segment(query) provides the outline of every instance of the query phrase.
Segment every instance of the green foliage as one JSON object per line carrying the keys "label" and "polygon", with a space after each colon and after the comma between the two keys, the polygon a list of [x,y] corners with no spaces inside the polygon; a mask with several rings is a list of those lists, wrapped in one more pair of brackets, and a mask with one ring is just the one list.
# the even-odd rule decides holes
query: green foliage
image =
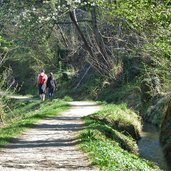
{"label": "green foliage", "polygon": [[[1,8],[1,22],[4,23],[2,33],[11,40],[14,41],[21,53],[15,51],[15,55],[10,55],[14,58],[17,58],[17,62],[21,61],[25,58],[29,68],[25,70],[28,72],[32,71],[37,73],[41,68],[46,68],[47,71],[52,70],[56,72],[59,70],[60,66],[65,66],[62,69],[66,70],[66,62],[62,55],[62,49],[66,49],[66,45],[63,40],[60,33],[56,34],[53,30],[56,22],[67,21],[66,15],[68,11],[81,6],[85,6],[86,9],[90,7],[94,3],[98,5],[98,13],[99,21],[98,25],[101,33],[107,37],[112,37],[117,41],[118,47],[116,48],[116,42],[109,43],[104,39],[104,43],[108,46],[112,47],[112,53],[120,60],[122,60],[121,56],[125,56],[127,58],[134,57],[139,55],[143,58],[147,56],[150,56],[156,60],[156,54],[160,54],[161,59],[166,57],[169,58],[170,54],[170,41],[169,37],[170,33],[170,27],[169,23],[170,19],[170,12],[169,3],[157,1],[149,1],[145,0],[137,1],[133,0],[117,1],[116,2],[96,0],[97,1],[83,1],[81,3],[57,1],[48,1],[44,3],[36,1],[23,2],[19,1],[11,2],[3,2]],[[62,26],[64,35],[64,37],[69,38],[73,36],[75,37],[75,34],[70,35],[70,27],[67,28]],[[27,90],[30,87],[24,86],[32,83],[24,79],[23,89]],[[90,90],[96,97],[98,90],[91,88]],[[76,47],[72,46],[72,42],[69,44],[70,48],[74,47],[77,51]],[[20,77],[25,74],[22,70]],[[114,76],[118,72],[114,69]],[[123,68],[124,72],[130,72]],[[21,83],[24,77],[18,81]],[[122,71],[122,66],[120,66],[120,70]],[[87,11],[87,17],[89,14]],[[68,56],[65,53],[64,56]],[[59,64],[60,61],[62,65]]]}
{"label": "green foliage", "polygon": [[4,37],[0,36],[0,53],[8,52],[9,48],[12,46],[12,42],[6,40]]}
{"label": "green foliage", "polygon": [[126,84],[119,84],[121,85],[115,88],[112,87],[114,86],[110,86],[105,89],[102,89],[104,90],[100,93],[99,98],[100,99],[102,99],[108,102],[119,102],[124,101],[125,97],[127,97],[136,89],[137,83],[133,82],[130,82]]}
{"label": "green foliage", "polygon": [[1,98],[0,99],[0,123],[3,124],[5,119],[4,105]]}
{"label": "green foliage", "polygon": [[65,96],[63,99],[66,101],[71,102],[69,101],[73,101],[73,99],[69,96]]}
{"label": "green foliage", "polygon": [[[144,0],[138,1],[134,0],[130,1],[129,0],[112,2],[108,1],[98,1],[99,9],[99,18],[101,18],[100,24],[103,25],[107,20],[109,24],[103,30],[108,30],[103,33],[111,35],[112,30],[112,36],[119,38],[118,43],[119,47],[126,50],[115,50],[115,55],[119,53],[118,58],[122,60],[124,59],[128,59],[127,62],[130,58],[139,57],[140,61],[134,66],[133,70],[139,69],[140,73],[138,76],[142,76],[140,79],[146,74],[147,70],[150,73],[155,70],[158,74],[164,84],[164,90],[166,90],[166,87],[170,87],[169,73],[170,63],[170,55],[171,57],[170,48],[170,31],[171,33],[170,25],[171,11],[170,4],[165,1],[164,2],[158,1],[152,1]],[[123,61],[124,66],[123,70],[124,72],[121,76],[125,75],[126,76],[132,74],[133,77],[135,73],[131,73],[130,67],[134,64],[126,65],[125,64],[126,61]],[[142,67],[139,68],[139,63],[146,63],[146,69]],[[107,10],[102,10],[105,8]],[[116,22],[111,22],[114,20]]]}
{"label": "green foliage", "polygon": [[[76,79],[72,79],[74,78],[74,74],[69,81],[65,82],[62,79],[62,85],[59,90],[59,96],[63,96],[61,97],[68,95],[73,97],[73,98],[81,100],[82,99],[88,99],[90,98],[97,99],[99,93],[102,89],[103,79],[101,76],[97,75],[97,73],[93,73],[95,74],[90,74],[85,77],[87,78],[85,78],[81,81],[79,85],[78,84],[81,78]],[[67,88],[70,87],[70,89]],[[78,85],[78,88],[77,86]]]}
{"label": "green foliage", "polygon": [[[106,140],[104,141],[96,139],[95,140],[90,137],[90,139],[84,140],[85,142],[84,146],[82,146],[82,147],[85,151],[90,153],[92,159],[94,164],[99,166],[101,170],[110,170],[117,171],[121,170],[126,171],[131,170],[129,171],[140,170],[148,171],[155,170],[161,170],[156,167],[153,166],[153,164],[147,161],[141,159],[134,155],[130,154],[122,149],[118,146],[117,145],[113,145],[113,142]],[[94,134],[96,134],[99,132],[95,132],[94,130]],[[88,136],[86,135],[85,135],[86,137]]]}
{"label": "green foliage", "polygon": [[[130,171],[139,170],[149,171],[154,170],[161,170],[156,166],[154,166],[154,164],[150,162],[140,158],[137,156],[128,152],[127,150],[131,151],[130,148],[135,154],[136,144],[132,138],[128,136],[127,138],[122,132],[121,132],[113,128],[109,125],[99,121],[96,117],[100,118],[102,115],[106,118],[111,120],[117,118],[115,117],[122,118],[118,115],[122,115],[125,116],[122,111],[122,110],[126,110],[126,106],[124,105],[116,106],[115,104],[114,106],[110,105],[105,107],[104,111],[102,111],[96,114],[89,117],[85,117],[86,124],[87,126],[85,130],[81,131],[81,136],[80,134],[81,142],[81,146],[84,151],[89,153],[90,158],[94,165],[100,166],[100,170],[110,170],[117,171],[121,170],[125,171],[132,170]],[[112,112],[113,110],[114,114],[112,116]],[[123,121],[124,116],[121,120]],[[130,121],[133,118],[131,117]],[[129,115],[128,112],[127,115]],[[113,116],[116,115],[118,116]]]}
{"label": "green foliage", "polygon": [[89,131],[92,129],[100,131],[106,138],[106,139],[110,139],[114,141],[115,144],[116,142],[119,146],[128,151],[135,154],[138,154],[138,149],[137,145],[132,137],[127,135],[123,135],[125,134],[119,130],[113,128],[109,123],[105,123],[105,122],[100,120],[100,119],[92,117],[86,117],[86,122],[88,127],[91,128]]}
{"label": "green foliage", "polygon": [[88,79],[90,81],[84,82],[83,81],[81,88],[77,90],[83,93],[84,92],[86,94],[91,95],[89,96],[94,97],[96,98],[98,94],[101,89],[102,83],[103,83],[103,79],[100,77],[96,75],[90,75]]}
{"label": "green foliage", "polygon": [[[111,141],[105,140],[94,140],[90,138],[89,140],[84,140],[86,141],[83,147],[82,147],[85,151],[90,153],[92,159],[94,164],[99,166],[101,170],[110,170],[117,171],[121,170],[126,171],[131,170],[129,171],[140,170],[148,171],[155,170],[161,170],[156,167],[154,167],[153,164],[147,161],[141,159],[134,155],[130,154],[122,149],[118,146],[113,144]],[[94,134],[97,134],[97,132],[94,132]]]}

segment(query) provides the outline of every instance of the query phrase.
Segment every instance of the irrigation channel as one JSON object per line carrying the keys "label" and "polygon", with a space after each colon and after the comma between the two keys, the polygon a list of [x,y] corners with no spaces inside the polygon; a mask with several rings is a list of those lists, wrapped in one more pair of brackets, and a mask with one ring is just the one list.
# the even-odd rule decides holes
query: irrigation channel
{"label": "irrigation channel", "polygon": [[149,160],[152,161],[160,167],[160,169],[164,170],[165,171],[171,171],[171,165],[170,165],[167,163],[163,153],[162,148],[159,141],[159,129],[155,126],[151,124],[147,123],[144,123],[143,129],[141,135],[142,138],[140,139],[138,143],[140,154],[141,157]]}

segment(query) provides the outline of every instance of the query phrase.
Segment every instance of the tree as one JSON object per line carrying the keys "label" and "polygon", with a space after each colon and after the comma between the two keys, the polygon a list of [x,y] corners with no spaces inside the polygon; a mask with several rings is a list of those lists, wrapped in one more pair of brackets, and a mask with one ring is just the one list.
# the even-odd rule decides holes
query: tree
{"label": "tree", "polygon": [[[165,34],[169,36],[169,32],[167,29],[169,21],[169,11],[168,4],[157,2],[143,0],[141,1],[107,1],[97,0],[95,4],[92,0],[72,1],[52,1],[17,1],[13,1],[3,2],[2,8],[7,17],[3,22],[4,27],[13,27],[13,37],[20,46],[25,49],[29,49],[29,51],[34,52],[34,58],[36,61],[40,61],[42,56],[42,52],[45,51],[44,48],[49,49],[48,52],[52,57],[56,52],[49,53],[51,49],[49,45],[50,39],[55,42],[55,37],[59,48],[65,48],[67,52],[72,52],[69,54],[73,54],[80,49],[85,49],[88,53],[86,60],[103,75],[107,76],[111,79],[115,79],[124,72],[124,64],[123,57],[130,58],[147,54],[151,56],[151,50],[155,51],[155,47],[162,47],[161,51],[165,51],[165,54],[169,55],[169,39],[166,38]],[[9,6],[11,7],[11,11],[6,11]],[[76,32],[73,30],[72,24],[75,26]],[[45,52],[43,56],[47,56],[47,53]],[[47,64],[47,59],[43,61]],[[14,32],[17,36],[15,39]],[[67,17],[69,13],[70,19]],[[76,39],[77,43],[73,43]],[[166,13],[160,12],[165,11]],[[74,39],[72,38],[74,34]]]}

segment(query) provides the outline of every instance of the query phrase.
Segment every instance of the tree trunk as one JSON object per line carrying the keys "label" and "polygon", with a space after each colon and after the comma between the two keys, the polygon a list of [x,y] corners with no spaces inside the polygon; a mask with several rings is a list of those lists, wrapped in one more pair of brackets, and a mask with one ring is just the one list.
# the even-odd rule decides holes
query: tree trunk
{"label": "tree trunk", "polygon": [[90,55],[91,56],[93,57],[94,56],[92,50],[84,36],[80,28],[79,27],[77,22],[74,16],[74,13],[73,12],[69,12],[70,17],[78,32],[81,38],[84,43],[86,49]]}
{"label": "tree trunk", "polygon": [[92,18],[93,31],[95,36],[96,42],[100,50],[104,57],[108,56],[107,55],[107,52],[106,52],[104,43],[102,38],[100,34],[100,32],[97,26],[97,22],[96,11],[96,7],[94,6],[92,6],[91,14]]}

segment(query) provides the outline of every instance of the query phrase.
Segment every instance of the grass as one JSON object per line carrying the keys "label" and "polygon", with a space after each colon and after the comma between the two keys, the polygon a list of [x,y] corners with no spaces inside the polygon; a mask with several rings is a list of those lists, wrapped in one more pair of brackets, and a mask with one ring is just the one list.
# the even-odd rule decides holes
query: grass
{"label": "grass", "polygon": [[[119,115],[117,116],[113,116],[114,119],[122,121],[124,123],[130,123],[129,118],[127,122],[127,119],[121,110],[126,110],[126,105],[115,106],[107,105],[103,110],[95,114],[85,117],[84,120],[86,124],[86,129],[82,130],[80,135],[81,143],[80,145],[83,150],[88,153],[93,164],[99,166],[100,170],[115,171],[144,171],[161,170],[152,163],[139,157],[136,150],[137,149],[137,145],[135,141],[131,136],[127,136],[123,134],[123,132],[114,128],[110,124],[102,122],[104,121],[97,119],[104,115],[108,121],[112,119],[111,113],[113,112],[113,115]],[[130,118],[134,118],[133,114]],[[126,114],[129,115],[129,113]]]}
{"label": "grass", "polygon": [[38,102],[21,102],[19,106],[13,112],[13,117],[10,121],[6,122],[5,126],[1,128],[0,129],[0,144],[1,146],[9,143],[15,139],[18,136],[27,128],[33,127],[40,119],[46,118],[51,116],[55,116],[61,112],[69,108],[69,106],[65,101],[59,100],[52,100],[54,101]]}
{"label": "grass", "polygon": [[[132,123],[135,120],[137,121],[139,117],[134,112],[127,108],[127,104],[123,104],[117,105],[113,104],[109,104],[104,106],[103,110],[102,110],[95,115],[94,116],[102,117],[104,118],[108,117],[111,120],[116,120],[114,121],[118,120],[120,123],[120,121],[126,124],[128,123]],[[132,120],[133,118],[134,120]]]}
{"label": "grass", "polygon": [[133,133],[134,129],[138,132],[140,132],[142,128],[140,117],[132,110],[128,109],[126,104],[121,104],[117,105],[111,104],[107,104],[109,105],[105,105],[101,111],[96,114],[92,115],[93,118],[99,120],[100,120],[110,125],[114,128],[115,128],[119,129],[123,131],[127,130],[126,133],[129,133],[131,136]]}
{"label": "grass", "polygon": [[15,119],[22,118],[24,114],[29,112],[34,111],[37,109],[40,109],[41,105],[41,102],[39,100],[30,102],[31,101],[16,101],[15,99],[11,99],[13,100],[10,100],[6,106],[5,110],[6,114],[4,120],[5,118],[5,122],[6,120]]}

